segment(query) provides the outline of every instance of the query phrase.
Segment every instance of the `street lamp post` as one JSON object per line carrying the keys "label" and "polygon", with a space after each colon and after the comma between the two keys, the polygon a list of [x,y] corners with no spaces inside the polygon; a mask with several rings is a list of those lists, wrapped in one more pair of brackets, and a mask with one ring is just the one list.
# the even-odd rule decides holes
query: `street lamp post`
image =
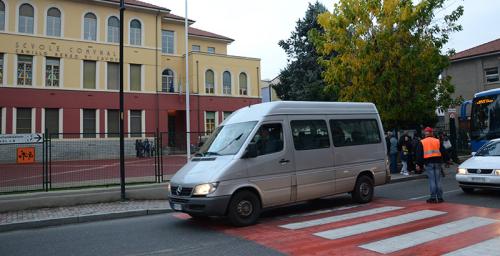
{"label": "street lamp post", "polygon": [[123,90],[124,88],[123,84],[124,78],[123,80],[124,50],[124,19],[125,5],[124,0],[120,0],[120,32],[119,55],[119,63],[120,75],[119,80],[120,86],[119,97],[120,119],[119,123],[120,131],[120,177],[121,195],[121,199],[124,200],[126,199],[125,194],[125,173],[124,150],[124,94]]}
{"label": "street lamp post", "polygon": [[189,99],[190,94],[189,81],[188,59],[188,0],[185,0],[185,68],[186,80],[185,78],[186,86],[186,136],[187,156],[187,160],[189,161],[191,153],[190,146],[190,112],[190,97]]}

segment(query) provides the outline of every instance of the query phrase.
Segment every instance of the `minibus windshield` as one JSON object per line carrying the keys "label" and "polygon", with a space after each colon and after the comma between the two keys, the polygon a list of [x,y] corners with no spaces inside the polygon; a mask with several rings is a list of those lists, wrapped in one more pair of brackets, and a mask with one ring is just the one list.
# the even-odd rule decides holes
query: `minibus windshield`
{"label": "minibus windshield", "polygon": [[205,143],[196,154],[195,156],[199,156],[228,155],[233,155],[237,153],[257,123],[257,121],[247,122],[237,123],[220,126],[212,133]]}

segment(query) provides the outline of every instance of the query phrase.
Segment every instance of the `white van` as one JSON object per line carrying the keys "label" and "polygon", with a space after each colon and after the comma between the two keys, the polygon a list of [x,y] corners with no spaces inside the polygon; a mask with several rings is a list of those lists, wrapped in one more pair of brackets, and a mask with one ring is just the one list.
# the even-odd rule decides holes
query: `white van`
{"label": "white van", "polygon": [[360,203],[371,202],[375,186],[386,183],[390,178],[386,165],[386,148],[382,125],[375,105],[371,103],[303,102],[287,102],[281,101],[254,105],[240,109],[229,116],[213,133],[193,158],[174,175],[169,184],[169,199],[172,210],[189,213],[192,217],[221,216],[227,215],[232,223],[237,226],[243,226],[255,223],[262,209],[344,193],[351,193],[354,200]]}

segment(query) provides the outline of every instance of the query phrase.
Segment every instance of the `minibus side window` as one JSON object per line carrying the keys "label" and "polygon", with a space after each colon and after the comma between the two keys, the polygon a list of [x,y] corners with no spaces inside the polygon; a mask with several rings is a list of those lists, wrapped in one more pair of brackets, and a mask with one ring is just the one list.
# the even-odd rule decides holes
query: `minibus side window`
{"label": "minibus side window", "polygon": [[333,143],[335,147],[350,146],[357,145],[372,144],[376,144],[381,142],[380,133],[377,121],[374,119],[363,119],[359,120],[353,119],[349,119],[347,120],[330,120],[330,125],[332,133]]}
{"label": "minibus side window", "polygon": [[258,156],[263,155],[279,152],[283,150],[284,143],[282,125],[279,123],[274,123],[270,124],[263,124],[253,138],[251,142],[257,145]]}
{"label": "minibus side window", "polygon": [[293,136],[294,146],[296,150],[308,150],[325,148],[329,148],[330,144],[327,126],[325,120],[294,120],[290,122]]}

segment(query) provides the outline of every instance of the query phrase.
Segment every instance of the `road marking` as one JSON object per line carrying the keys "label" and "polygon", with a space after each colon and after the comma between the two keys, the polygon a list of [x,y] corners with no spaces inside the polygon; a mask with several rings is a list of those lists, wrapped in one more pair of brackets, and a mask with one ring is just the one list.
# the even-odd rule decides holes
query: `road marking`
{"label": "road marking", "polygon": [[408,248],[431,241],[456,234],[480,227],[495,223],[498,220],[479,217],[470,217],[464,219],[444,224],[421,230],[390,238],[371,243],[366,244],[359,246],[362,248],[385,254],[394,252]]}
{"label": "road marking", "polygon": [[442,256],[462,256],[479,255],[483,255],[500,256],[500,237],[496,237],[496,238],[491,239],[463,248],[453,252],[448,253]]}
{"label": "road marking", "polygon": [[[421,196],[408,199],[409,200],[417,200],[430,197],[430,195],[423,195],[425,196]],[[443,194],[453,193],[454,192],[461,191],[461,189],[455,189],[457,190],[452,190],[443,192]]]}
{"label": "road marking", "polygon": [[407,223],[419,220],[421,220],[445,214],[447,212],[428,210],[422,210],[420,211],[414,212],[393,217],[383,219],[340,228],[330,230],[316,233],[313,235],[317,236],[332,240],[373,231]]}
{"label": "road marking", "polygon": [[286,215],[288,216],[281,217],[278,219],[284,219],[300,217],[304,217],[317,215],[327,213],[355,208],[362,206],[363,205],[351,205],[347,206],[344,206],[332,208],[331,209],[319,210],[305,213]]}
{"label": "road marking", "polygon": [[280,227],[293,230],[311,227],[321,225],[352,219],[363,217],[380,213],[382,213],[402,209],[405,207],[388,206],[377,208],[361,211],[340,215],[328,217],[306,221],[288,224],[280,226]]}

